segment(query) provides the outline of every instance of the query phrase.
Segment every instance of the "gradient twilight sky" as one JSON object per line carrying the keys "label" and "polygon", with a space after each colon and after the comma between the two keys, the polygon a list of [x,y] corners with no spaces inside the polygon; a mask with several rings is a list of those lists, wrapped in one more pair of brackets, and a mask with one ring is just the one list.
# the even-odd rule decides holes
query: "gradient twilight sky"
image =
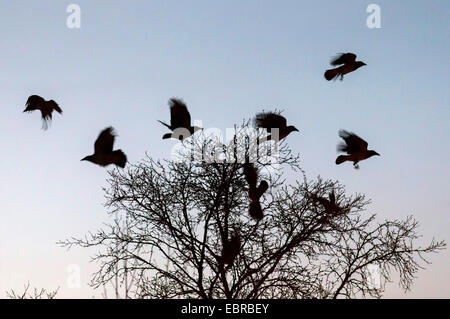
{"label": "gradient twilight sky", "polygon": [[[110,218],[103,207],[106,170],[79,160],[93,151],[93,144],[100,130],[109,125],[115,126],[119,136],[115,145],[127,153],[130,162],[140,161],[147,152],[156,158],[168,158],[174,141],[160,140],[166,129],[155,120],[169,120],[167,101],[172,96],[183,97],[194,119],[202,121],[204,127],[228,128],[264,109],[279,108],[300,131],[288,137],[289,146],[302,154],[303,168],[310,179],[319,175],[341,181],[350,193],[361,192],[373,200],[368,213],[376,212],[380,221],[412,215],[419,220],[425,244],[434,237],[449,242],[450,134],[449,74],[450,68],[450,4],[449,0],[417,1],[333,1],[266,1],[260,0],[206,1],[86,1],[12,1],[0,0],[0,119],[0,147],[3,153],[0,169],[0,298],[9,289],[20,290],[28,280],[32,286],[54,289],[60,286],[58,298],[100,297],[101,291],[94,291],[86,285],[96,265],[88,262],[95,250],[76,248],[68,251],[55,245],[56,241],[94,231]],[[395,283],[388,285],[385,297],[450,298],[450,254],[448,250],[428,257],[433,262],[420,272],[411,292],[404,294]],[[342,128],[356,132],[383,156],[362,162],[359,172],[349,164],[335,166],[337,131]],[[322,77],[330,58],[338,52],[354,52],[368,65],[345,77],[343,82],[328,82]],[[39,115],[22,113],[26,99],[31,93],[56,100],[64,111],[63,117],[56,113],[50,130],[42,131]],[[381,6],[381,29],[368,29],[366,8],[371,2]],[[81,6],[81,29],[68,29],[66,8],[72,2]],[[81,267],[82,286],[77,289],[67,287],[67,266],[74,263]]]}

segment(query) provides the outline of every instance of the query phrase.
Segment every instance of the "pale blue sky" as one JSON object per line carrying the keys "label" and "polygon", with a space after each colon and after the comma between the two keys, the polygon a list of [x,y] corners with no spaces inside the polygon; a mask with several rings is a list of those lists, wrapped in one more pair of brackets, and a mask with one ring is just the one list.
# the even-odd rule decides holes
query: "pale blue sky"
{"label": "pale blue sky", "polygon": [[[95,265],[87,263],[94,250],[74,249],[68,252],[54,244],[58,240],[96,230],[108,217],[102,205],[106,170],[78,160],[93,152],[93,143],[100,130],[109,125],[114,126],[119,134],[116,146],[123,149],[132,163],[142,159],[146,151],[154,157],[168,158],[173,141],[162,141],[161,136],[167,131],[156,120],[169,120],[167,101],[172,96],[182,97],[189,106],[193,119],[202,121],[204,127],[216,127],[223,130],[263,109],[278,107],[301,132],[288,136],[289,144],[302,155],[303,168],[311,179],[319,175],[342,182],[350,193],[361,192],[373,200],[370,212],[376,212],[380,221],[413,214],[421,223],[420,231],[428,241],[433,237],[449,241],[450,136],[449,73],[450,4],[448,0],[436,1],[248,1],[10,1],[0,0],[0,7],[0,142],[2,153],[0,171],[0,298],[6,289],[18,289],[29,280],[34,286],[52,289],[61,286],[59,297],[100,297],[100,291],[92,291],[86,284]],[[431,256],[432,264],[420,273],[411,293],[403,294],[396,284],[388,285],[386,297],[450,297],[450,252]],[[356,132],[382,155],[362,163],[359,172],[348,165],[335,166],[337,131],[342,128]],[[322,77],[331,55],[351,51],[368,64],[340,82],[328,82]],[[23,114],[24,103],[31,93],[56,100],[64,111],[63,117],[56,113],[50,130],[43,132],[38,114]],[[68,29],[66,8],[72,2],[81,6],[81,29]],[[368,29],[366,8],[372,2],[381,6],[381,29]],[[68,264],[78,264],[82,271],[82,288],[67,289]]]}

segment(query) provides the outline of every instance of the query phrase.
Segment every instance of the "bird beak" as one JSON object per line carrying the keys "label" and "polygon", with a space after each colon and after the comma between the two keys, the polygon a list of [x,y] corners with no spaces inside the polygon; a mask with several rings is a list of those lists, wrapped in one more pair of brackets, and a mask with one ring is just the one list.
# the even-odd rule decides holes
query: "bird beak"
{"label": "bird beak", "polygon": [[375,152],[375,155],[380,156],[381,156],[379,153]]}
{"label": "bird beak", "polygon": [[366,64],[367,66],[367,64],[363,62],[364,67]]}
{"label": "bird beak", "polygon": [[85,157],[80,160],[80,161],[84,161],[88,158],[86,157]]}

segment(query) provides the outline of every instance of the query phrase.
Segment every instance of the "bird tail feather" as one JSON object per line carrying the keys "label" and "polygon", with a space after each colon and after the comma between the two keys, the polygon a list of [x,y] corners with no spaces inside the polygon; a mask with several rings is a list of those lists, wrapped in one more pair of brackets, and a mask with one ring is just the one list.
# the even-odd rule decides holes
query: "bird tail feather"
{"label": "bird tail feather", "polygon": [[324,73],[324,77],[329,81],[338,76],[338,70],[336,69],[330,69],[328,70]]}
{"label": "bird tail feather", "polygon": [[127,160],[127,158],[125,154],[122,150],[115,150],[117,151],[113,151],[112,153],[114,157],[115,161],[114,163],[118,166],[122,168],[124,168],[126,164]]}
{"label": "bird tail feather", "polygon": [[335,163],[338,165],[346,161],[350,161],[351,160],[349,155],[341,155],[337,157]]}

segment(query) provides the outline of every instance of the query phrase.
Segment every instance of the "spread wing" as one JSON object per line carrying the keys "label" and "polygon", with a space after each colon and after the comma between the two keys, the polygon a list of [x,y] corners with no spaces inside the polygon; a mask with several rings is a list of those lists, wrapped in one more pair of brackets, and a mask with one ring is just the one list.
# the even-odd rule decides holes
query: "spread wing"
{"label": "spread wing", "polygon": [[107,127],[109,128],[104,129],[99,135],[94,145],[94,149],[95,153],[111,153],[113,149],[114,140],[116,135],[113,128],[111,127]]}
{"label": "spread wing", "polygon": [[262,128],[270,129],[271,128],[280,128],[278,129],[285,128],[287,125],[287,119],[279,114],[273,112],[269,112],[265,113],[263,112],[257,114],[254,121],[256,126]]}
{"label": "spread wing", "polygon": [[351,53],[342,53],[340,54],[339,54],[330,61],[330,64],[334,66],[355,62],[356,56],[355,54]]}
{"label": "spread wing", "polygon": [[190,128],[191,124],[191,117],[186,105],[185,104],[182,100],[174,98],[173,98],[169,100],[170,111],[171,113],[171,124],[172,130],[182,127],[185,128]]}
{"label": "spread wing", "polygon": [[27,100],[26,104],[27,110],[34,110],[38,109],[38,105],[46,101],[45,100],[45,99],[37,95],[31,95]]}
{"label": "spread wing", "polygon": [[349,154],[357,153],[358,152],[367,150],[368,144],[367,142],[355,134],[344,130],[340,130],[339,132],[339,136],[344,139],[345,143],[338,145],[338,150],[343,152],[347,152]]}
{"label": "spread wing", "polygon": [[61,114],[62,114],[62,110],[59,106],[54,100],[51,100],[47,102],[47,106]]}

